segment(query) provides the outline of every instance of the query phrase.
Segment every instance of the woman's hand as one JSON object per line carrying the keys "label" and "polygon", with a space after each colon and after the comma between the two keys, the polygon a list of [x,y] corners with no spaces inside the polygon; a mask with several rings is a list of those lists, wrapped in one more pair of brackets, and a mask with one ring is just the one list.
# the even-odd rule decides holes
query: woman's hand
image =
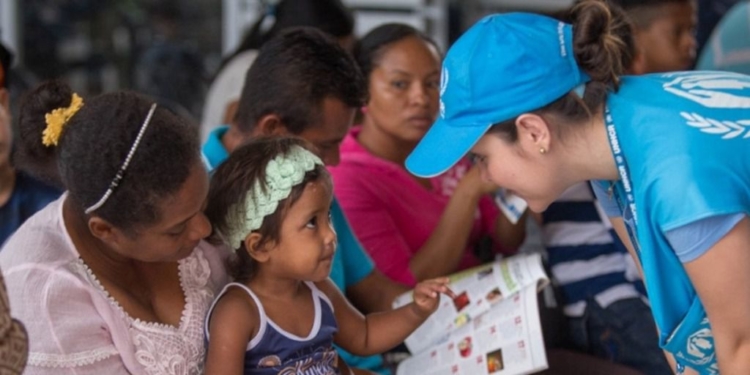
{"label": "woman's hand", "polygon": [[458,189],[467,189],[467,191],[472,191],[480,197],[484,195],[493,193],[500,188],[492,182],[482,178],[480,167],[478,165],[474,165],[469,170],[461,179],[457,188]]}
{"label": "woman's hand", "polygon": [[455,295],[448,286],[450,280],[446,277],[431,279],[417,284],[413,292],[413,305],[415,313],[422,318],[430,315],[438,308],[440,299],[440,293],[445,294],[451,298],[455,298]]}

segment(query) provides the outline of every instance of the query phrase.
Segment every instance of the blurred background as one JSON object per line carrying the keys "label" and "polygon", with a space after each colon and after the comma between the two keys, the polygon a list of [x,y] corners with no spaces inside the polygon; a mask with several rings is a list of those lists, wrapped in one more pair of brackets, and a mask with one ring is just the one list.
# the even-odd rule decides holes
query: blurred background
{"label": "blurred background", "polygon": [[[236,49],[248,29],[263,14],[269,0],[0,0],[0,39],[16,55],[10,81],[12,86],[29,86],[39,80],[62,76],[77,91],[87,96],[124,87],[149,92],[156,90],[172,90],[160,95],[172,98],[195,119],[200,119],[206,90],[224,58]],[[385,22],[405,22],[429,33],[444,49],[477,19],[489,13],[520,10],[550,13],[568,7],[574,0],[343,0],[355,15],[355,35],[359,36]],[[737,0],[699,0],[699,45],[703,42],[718,17]],[[11,93],[23,92],[21,87],[11,87]]]}
{"label": "blurred background", "polygon": [[[162,86],[160,80],[169,80],[172,92],[163,95],[174,98],[195,118],[200,119],[205,91],[225,56],[236,49],[249,27],[261,16],[267,4],[259,0],[0,0],[0,36],[3,43],[15,54],[14,69],[9,83],[28,86],[39,80],[62,76],[77,91],[87,95],[123,88],[131,88],[149,92],[149,86]],[[429,33],[444,48],[476,19],[490,12],[517,10],[553,11],[568,6],[571,0],[343,0],[355,14],[355,35],[362,35],[377,25],[387,22],[405,22]],[[10,88],[15,93],[24,91]]]}

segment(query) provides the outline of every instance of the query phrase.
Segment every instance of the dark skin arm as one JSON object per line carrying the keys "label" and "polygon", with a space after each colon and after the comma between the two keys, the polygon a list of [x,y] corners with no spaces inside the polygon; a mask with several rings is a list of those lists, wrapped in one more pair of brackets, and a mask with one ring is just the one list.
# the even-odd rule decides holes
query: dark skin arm
{"label": "dark skin arm", "polygon": [[[205,375],[239,375],[243,374],[243,365],[247,344],[257,332],[260,320],[258,310],[254,302],[239,289],[234,288],[226,293],[217,303],[212,313],[209,325],[209,342],[206,360]],[[226,322],[233,322],[227,325]]]}
{"label": "dark skin arm", "polygon": [[419,283],[414,290],[414,302],[397,309],[363,316],[357,309],[352,306],[329,279],[316,284],[321,291],[327,295],[333,306],[339,327],[339,331],[334,338],[335,343],[346,350],[356,355],[364,356],[377,354],[387,351],[402,342],[437,309],[439,302],[439,294],[444,293],[452,297],[453,294],[447,286],[449,280],[445,278],[440,278]]}

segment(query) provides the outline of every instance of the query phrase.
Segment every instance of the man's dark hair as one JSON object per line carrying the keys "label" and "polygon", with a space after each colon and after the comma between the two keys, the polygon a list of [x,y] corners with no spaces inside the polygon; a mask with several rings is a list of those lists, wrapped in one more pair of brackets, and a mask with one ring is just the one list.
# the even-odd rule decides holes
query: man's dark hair
{"label": "man's dark hair", "polygon": [[242,133],[249,133],[263,116],[273,114],[278,116],[292,134],[299,134],[309,126],[318,122],[323,101],[327,98],[333,98],[341,101],[351,107],[359,107],[363,105],[367,92],[365,80],[352,56],[340,46],[334,39],[323,32],[309,27],[289,29],[268,41],[260,50],[258,56],[247,73],[234,123]]}

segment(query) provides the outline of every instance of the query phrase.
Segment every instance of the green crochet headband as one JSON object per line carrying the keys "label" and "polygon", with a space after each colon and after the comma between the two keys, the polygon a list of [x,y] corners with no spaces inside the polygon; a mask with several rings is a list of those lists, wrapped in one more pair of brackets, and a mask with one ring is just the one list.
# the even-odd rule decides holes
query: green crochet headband
{"label": "green crochet headband", "polygon": [[305,174],[323,163],[320,158],[301,146],[293,145],[286,154],[281,154],[272,159],[266,166],[265,175],[266,189],[263,189],[259,181],[256,181],[252,189],[248,192],[244,202],[239,202],[238,205],[244,205],[244,209],[237,207],[230,211],[236,217],[230,218],[227,233],[223,233],[223,237],[233,249],[238,249],[249,233],[260,228],[265,217],[275,212],[279,202],[289,196],[293,187],[301,183],[304,179]]}

